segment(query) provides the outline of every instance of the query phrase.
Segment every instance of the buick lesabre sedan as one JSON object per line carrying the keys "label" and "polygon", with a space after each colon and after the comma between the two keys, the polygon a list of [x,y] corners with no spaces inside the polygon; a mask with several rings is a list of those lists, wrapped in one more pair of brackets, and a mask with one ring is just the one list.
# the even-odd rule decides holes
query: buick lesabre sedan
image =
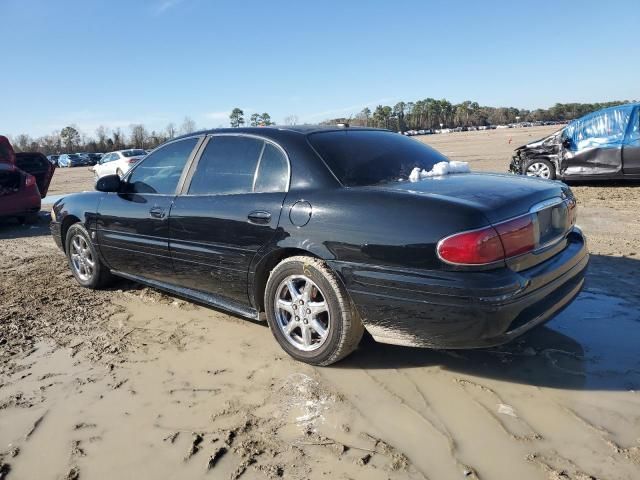
{"label": "buick lesabre sedan", "polygon": [[122,178],[114,174],[98,180],[95,192],[72,194],[60,200],[53,206],[51,231],[79,284],[89,288],[104,287],[114,274],[248,318],[266,319],[276,340],[294,359],[325,366],[341,359],[356,349],[365,329],[379,342],[434,348],[467,348],[500,345],[549,320],[572,301],[583,285],[588,256],[584,237],[576,225],[576,204],[570,188],[559,182],[510,175],[465,173],[429,175],[435,165],[449,160],[424,144],[389,131],[363,128],[307,127],[222,129],[195,133],[167,142],[138,163]]}

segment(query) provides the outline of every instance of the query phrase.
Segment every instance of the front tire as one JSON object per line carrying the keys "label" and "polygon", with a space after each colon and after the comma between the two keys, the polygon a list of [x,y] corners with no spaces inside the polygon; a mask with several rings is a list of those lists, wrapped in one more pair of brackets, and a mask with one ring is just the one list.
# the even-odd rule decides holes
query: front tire
{"label": "front tire", "polygon": [[67,231],[65,243],[65,249],[69,265],[74,276],[80,285],[87,288],[96,289],[104,287],[112,280],[112,276],[109,270],[101,261],[86,229],[79,223],[74,223]]}
{"label": "front tire", "polygon": [[527,176],[536,177],[545,179],[554,180],[556,177],[556,172],[555,167],[549,160],[542,158],[536,158],[528,160],[525,164],[524,173]]}
{"label": "front tire", "polygon": [[274,268],[269,277],[265,291],[265,305],[267,320],[274,336],[282,348],[295,359],[314,365],[325,366],[337,362],[355,350],[363,336],[364,328],[351,302],[345,289],[336,276],[323,261],[312,257],[296,256],[285,259]]}

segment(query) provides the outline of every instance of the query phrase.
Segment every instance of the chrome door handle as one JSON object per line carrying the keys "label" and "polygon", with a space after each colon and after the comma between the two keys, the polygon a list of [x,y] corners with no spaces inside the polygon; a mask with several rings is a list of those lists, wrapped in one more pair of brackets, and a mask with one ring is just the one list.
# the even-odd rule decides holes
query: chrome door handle
{"label": "chrome door handle", "polygon": [[258,224],[262,225],[269,224],[271,219],[271,214],[266,211],[253,211],[248,215],[248,219],[250,223]]}
{"label": "chrome door handle", "polygon": [[154,218],[161,219],[165,217],[165,209],[161,207],[153,207],[149,210],[150,216]]}

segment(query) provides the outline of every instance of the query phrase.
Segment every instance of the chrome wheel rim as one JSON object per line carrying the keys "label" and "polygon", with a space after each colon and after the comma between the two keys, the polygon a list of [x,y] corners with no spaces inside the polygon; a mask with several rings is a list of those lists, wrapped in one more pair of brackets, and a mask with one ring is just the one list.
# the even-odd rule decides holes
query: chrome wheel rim
{"label": "chrome wheel rim", "polygon": [[90,281],[95,271],[95,260],[89,244],[84,236],[77,234],[72,237],[71,242],[71,250],[70,254],[71,258],[71,262],[75,273],[82,281]]}
{"label": "chrome wheel rim", "polygon": [[535,162],[530,165],[527,169],[526,174],[528,176],[538,177],[540,178],[549,179],[551,174],[549,166],[541,162]]}
{"label": "chrome wheel rim", "polygon": [[277,325],[287,342],[299,350],[307,352],[316,350],[322,346],[328,338],[331,326],[330,314],[326,298],[320,288],[305,275],[293,275],[284,279],[277,288],[274,305],[275,315]]}

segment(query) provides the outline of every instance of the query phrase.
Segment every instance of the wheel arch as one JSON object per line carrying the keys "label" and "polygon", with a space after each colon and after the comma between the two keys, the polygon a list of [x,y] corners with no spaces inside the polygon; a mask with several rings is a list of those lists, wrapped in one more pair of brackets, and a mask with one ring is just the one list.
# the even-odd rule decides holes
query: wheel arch
{"label": "wheel arch", "polygon": [[302,248],[292,247],[274,249],[259,260],[253,273],[249,283],[249,293],[251,301],[258,312],[264,312],[265,308],[264,301],[264,295],[268,278],[272,270],[283,260],[290,257],[303,255],[323,260],[320,256]]}
{"label": "wheel arch", "polygon": [[66,254],[66,238],[68,230],[72,225],[81,221],[77,216],[70,214],[63,219],[61,226],[60,232],[61,238],[61,242],[63,250]]}

